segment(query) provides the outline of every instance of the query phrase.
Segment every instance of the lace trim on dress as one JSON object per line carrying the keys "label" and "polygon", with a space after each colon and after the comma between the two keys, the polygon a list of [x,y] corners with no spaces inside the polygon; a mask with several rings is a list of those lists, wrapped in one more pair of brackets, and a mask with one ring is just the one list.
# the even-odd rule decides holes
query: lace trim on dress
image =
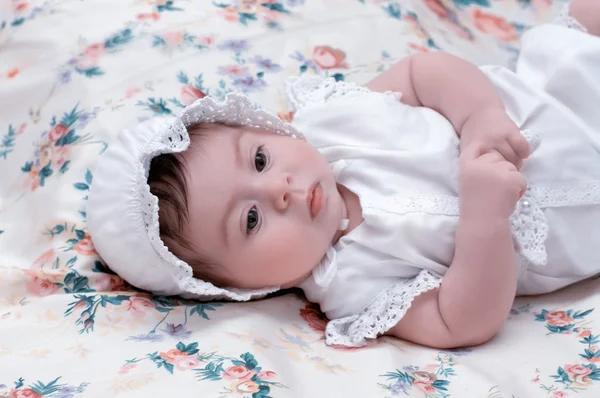
{"label": "lace trim on dress", "polygon": [[[305,106],[311,104],[323,104],[330,100],[336,99],[355,92],[368,93],[373,92],[367,88],[351,82],[337,81],[332,77],[324,78],[322,76],[308,75],[304,75],[299,77],[291,77],[287,79],[285,85],[286,96],[292,110],[296,111]],[[400,99],[401,93],[389,93]]]}
{"label": "lace trim on dress", "polygon": [[570,15],[570,3],[567,3],[562,9],[560,13],[557,17],[553,22],[554,24],[562,26],[579,31],[584,33],[588,33],[588,30],[578,21]]}
{"label": "lace trim on dress", "polygon": [[341,345],[351,347],[358,347],[366,345],[366,339],[373,339],[386,332],[397,324],[410,308],[414,299],[421,294],[439,287],[442,280],[425,270],[413,279],[397,283],[378,294],[374,301],[360,314],[330,321],[326,328],[326,344],[331,345]]}

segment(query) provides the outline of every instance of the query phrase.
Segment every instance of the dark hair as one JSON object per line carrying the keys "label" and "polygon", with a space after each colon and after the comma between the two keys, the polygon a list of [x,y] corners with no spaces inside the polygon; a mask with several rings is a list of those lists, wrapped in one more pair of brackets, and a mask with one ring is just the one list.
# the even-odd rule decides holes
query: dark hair
{"label": "dark hair", "polygon": [[[151,161],[147,181],[150,187],[150,192],[158,198],[159,204],[159,228],[161,238],[170,251],[181,260],[186,262],[191,266],[196,277],[221,285],[226,282],[216,274],[215,267],[200,254],[198,248],[185,237],[189,224],[189,218],[187,194],[188,194],[186,176],[189,171],[184,157],[179,154],[168,153],[156,156]],[[187,127],[191,142],[188,151],[200,145],[199,142],[210,128],[216,126],[208,124],[200,124]]]}

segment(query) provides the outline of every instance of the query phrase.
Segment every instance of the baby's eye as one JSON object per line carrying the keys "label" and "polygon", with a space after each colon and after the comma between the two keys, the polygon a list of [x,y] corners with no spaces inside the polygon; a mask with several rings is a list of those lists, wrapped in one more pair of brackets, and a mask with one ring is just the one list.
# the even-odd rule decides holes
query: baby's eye
{"label": "baby's eye", "polygon": [[255,167],[258,172],[262,172],[266,167],[268,162],[268,158],[265,152],[264,148],[261,144],[258,149],[255,155]]}
{"label": "baby's eye", "polygon": [[247,233],[250,233],[258,225],[259,221],[259,214],[255,206],[249,210],[247,217]]}

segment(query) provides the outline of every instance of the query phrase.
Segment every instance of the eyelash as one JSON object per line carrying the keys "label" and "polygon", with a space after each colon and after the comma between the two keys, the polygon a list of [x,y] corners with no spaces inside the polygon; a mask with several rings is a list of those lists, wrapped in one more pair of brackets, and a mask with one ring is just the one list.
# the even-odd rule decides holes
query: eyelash
{"label": "eyelash", "polygon": [[[254,205],[248,212],[246,216],[246,233],[249,234],[256,232],[256,228],[260,225],[260,220],[261,218],[257,208]],[[256,214],[256,225],[253,227],[255,228],[251,228],[250,229],[248,220],[250,215],[253,210]]]}
{"label": "eyelash", "polygon": [[[255,168],[259,173],[264,171],[267,167],[269,164],[270,158],[268,152],[265,150],[264,145],[260,145],[257,150],[255,154],[254,163]],[[261,170],[260,171],[257,165],[257,159],[259,154],[263,155],[264,157],[264,163],[265,163]]]}

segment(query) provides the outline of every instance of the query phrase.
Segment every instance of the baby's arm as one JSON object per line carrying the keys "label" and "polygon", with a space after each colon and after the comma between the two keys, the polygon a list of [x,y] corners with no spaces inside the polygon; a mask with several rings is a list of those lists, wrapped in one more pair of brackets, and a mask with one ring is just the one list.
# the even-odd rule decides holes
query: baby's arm
{"label": "baby's arm", "polygon": [[420,53],[404,59],[368,83],[367,87],[374,91],[395,91],[402,92],[402,102],[412,106],[423,106],[437,111],[450,121],[461,138],[462,147],[476,141],[483,150],[497,150],[509,161],[520,168],[523,160],[529,155],[530,147],[517,127],[507,115],[499,94],[491,82],[478,67],[462,59],[447,53]]}
{"label": "baby's arm", "polygon": [[[473,150],[484,156],[471,156],[463,151],[461,155],[461,187],[460,191],[461,213],[458,225],[454,260],[444,278],[440,288],[423,294],[415,299],[406,315],[388,334],[424,345],[447,348],[481,344],[495,335],[501,328],[511,307],[516,289],[516,257],[508,218],[519,198],[518,193],[510,197],[509,204],[497,202],[497,198],[506,198],[508,191],[514,190],[507,182],[510,178],[517,179],[524,186],[523,176],[514,169],[509,171],[510,162],[519,166],[522,159],[528,155],[529,147],[516,126],[507,115],[500,97],[495,88],[482,71],[468,62],[454,56],[442,53],[423,53],[403,60],[366,85],[373,91],[399,91],[403,93],[402,102],[412,106],[424,106],[436,110],[450,121],[461,138],[461,145],[466,151]],[[481,142],[487,135],[504,131],[511,132],[487,148]],[[502,207],[506,212],[500,217],[496,214]],[[474,175],[477,184],[471,183]]]}
{"label": "baby's arm", "polygon": [[455,255],[439,289],[427,292],[415,298],[410,309],[400,321],[388,334],[424,345],[442,348],[453,348],[480,344],[490,339],[500,330],[510,310],[516,291],[516,257],[509,222],[509,218],[526,187],[525,177],[497,152],[483,153],[475,146],[471,146],[461,153],[459,186],[460,192],[460,217],[456,236]]}
{"label": "baby's arm", "polygon": [[424,106],[435,110],[445,116],[453,125],[459,136],[468,119],[479,110],[486,109],[504,109],[502,102],[495,88],[486,76],[474,65],[462,59],[447,53],[435,52],[417,54],[406,58],[399,62],[367,84],[368,88],[374,91],[384,92],[389,90],[402,92],[402,102],[412,106]]}

